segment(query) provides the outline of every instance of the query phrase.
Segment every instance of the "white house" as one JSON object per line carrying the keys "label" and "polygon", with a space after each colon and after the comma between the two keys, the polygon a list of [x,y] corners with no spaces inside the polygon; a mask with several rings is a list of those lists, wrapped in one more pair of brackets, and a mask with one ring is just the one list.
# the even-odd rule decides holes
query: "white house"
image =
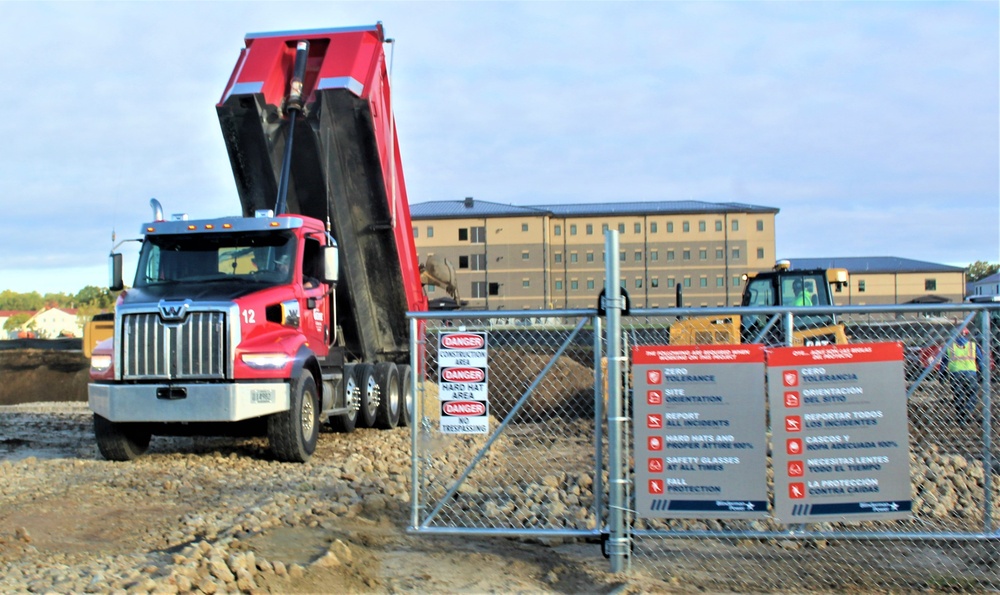
{"label": "white house", "polygon": [[38,338],[53,339],[61,337],[83,337],[83,327],[78,319],[76,309],[50,308],[43,308],[36,313],[22,326],[26,330],[32,330]]}
{"label": "white house", "polygon": [[969,283],[969,297],[982,296],[996,296],[1000,295],[1000,273],[996,273],[975,282]]}

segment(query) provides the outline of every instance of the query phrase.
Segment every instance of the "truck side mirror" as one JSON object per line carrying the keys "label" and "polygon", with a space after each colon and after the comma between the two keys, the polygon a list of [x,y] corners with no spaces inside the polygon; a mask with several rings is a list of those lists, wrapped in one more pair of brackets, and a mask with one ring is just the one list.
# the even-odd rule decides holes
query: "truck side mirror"
{"label": "truck side mirror", "polygon": [[324,247],[322,252],[323,256],[323,281],[328,284],[333,285],[337,285],[339,270],[339,255],[338,248],[335,244]]}
{"label": "truck side mirror", "polygon": [[108,281],[109,290],[114,291],[119,291],[123,289],[122,268],[122,253],[111,253],[109,256],[109,283]]}

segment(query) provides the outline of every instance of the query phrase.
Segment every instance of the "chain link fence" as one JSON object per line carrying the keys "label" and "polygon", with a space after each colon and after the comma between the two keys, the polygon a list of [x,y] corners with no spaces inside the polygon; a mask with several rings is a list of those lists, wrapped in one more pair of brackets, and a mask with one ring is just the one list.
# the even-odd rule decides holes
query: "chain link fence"
{"label": "chain link fence", "polygon": [[[904,520],[781,524],[773,515],[752,520],[711,518],[653,519],[636,516],[632,425],[615,448],[608,444],[608,414],[604,322],[594,311],[471,312],[423,313],[411,319],[414,370],[412,532],[590,539],[608,538],[613,478],[608,472],[611,455],[626,469],[627,572],[669,585],[719,591],[821,590],[945,590],[978,591],[1000,589],[1000,538],[994,517],[1000,497],[999,424],[992,410],[1000,383],[992,381],[1000,361],[1000,308],[966,305],[851,307],[810,310],[810,315],[835,317],[850,343],[899,342],[903,345],[909,442],[912,513]],[[788,331],[810,324],[799,309],[708,309],[635,310],[621,320],[622,384],[625,388],[624,420],[632,412],[629,351],[635,345],[670,345],[686,321],[716,319],[700,330],[719,338],[782,344],[795,340]],[[458,332],[484,333],[487,347],[488,424],[483,432],[462,434],[443,431],[441,390],[449,390],[441,378],[441,335]],[[986,370],[975,388],[978,400],[968,419],[955,406],[955,391],[941,361],[948,346],[964,333],[980,346]],[[772,507],[774,468],[766,468]]]}
{"label": "chain link fence", "polygon": [[[681,519],[630,518],[632,550],[629,562],[632,572],[675,584],[722,591],[819,590],[994,590],[1000,587],[1000,539],[994,518],[1000,490],[996,416],[991,414],[998,387],[989,374],[980,374],[973,410],[957,406],[956,390],[942,361],[948,346],[959,337],[973,338],[982,352],[980,368],[996,370],[1000,310],[968,305],[944,305],[932,307],[846,307],[817,312],[820,318],[835,317],[851,343],[899,342],[903,344],[909,438],[912,513],[904,520],[782,524],[775,519],[739,520],[715,518]],[[621,320],[628,345],[669,345],[670,329],[685,317],[715,316],[720,324],[736,320],[744,336],[771,323],[767,343],[792,344],[787,328],[802,329],[790,311],[740,309],[727,311],[638,311]],[[767,473],[771,508],[774,504],[774,473],[769,449]]]}
{"label": "chain link fence", "polygon": [[[416,340],[411,345],[415,364],[412,530],[423,532],[484,533],[500,535],[600,536],[604,493],[601,474],[603,402],[597,398],[600,369],[593,366],[602,349],[600,323],[592,311],[545,311],[463,318],[450,314],[430,313],[412,323]],[[442,423],[445,412],[440,392],[456,386],[442,377],[441,336],[455,333],[483,333],[487,354],[488,420],[481,433],[450,433]]]}

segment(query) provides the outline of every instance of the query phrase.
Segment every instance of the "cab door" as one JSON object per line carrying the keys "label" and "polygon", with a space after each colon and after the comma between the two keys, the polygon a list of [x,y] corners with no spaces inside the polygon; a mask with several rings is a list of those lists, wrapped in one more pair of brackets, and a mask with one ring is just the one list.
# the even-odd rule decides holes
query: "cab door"
{"label": "cab door", "polygon": [[331,324],[328,295],[329,286],[321,282],[322,234],[307,234],[304,240],[301,261],[302,265],[298,275],[299,287],[301,288],[300,307],[302,314],[301,330],[306,337],[313,352],[322,357],[327,356],[331,338],[329,334]]}

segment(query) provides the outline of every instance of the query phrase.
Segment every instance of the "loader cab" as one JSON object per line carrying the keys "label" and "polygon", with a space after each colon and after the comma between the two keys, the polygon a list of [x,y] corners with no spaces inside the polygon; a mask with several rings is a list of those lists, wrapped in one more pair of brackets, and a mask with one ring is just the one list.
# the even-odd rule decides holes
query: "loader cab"
{"label": "loader cab", "polygon": [[[846,272],[841,269],[825,269],[793,270],[786,261],[781,261],[770,271],[761,272],[747,278],[741,303],[745,307],[829,307],[834,305],[831,290],[831,284],[846,283]],[[828,327],[837,323],[835,315],[827,313],[807,314],[798,313],[794,317],[794,327],[796,331]],[[745,340],[753,340],[763,331],[769,320],[768,315],[743,315],[741,322],[741,334]],[[766,343],[779,342],[777,337],[764,337]],[[780,324],[773,324],[772,331],[779,332]]]}

